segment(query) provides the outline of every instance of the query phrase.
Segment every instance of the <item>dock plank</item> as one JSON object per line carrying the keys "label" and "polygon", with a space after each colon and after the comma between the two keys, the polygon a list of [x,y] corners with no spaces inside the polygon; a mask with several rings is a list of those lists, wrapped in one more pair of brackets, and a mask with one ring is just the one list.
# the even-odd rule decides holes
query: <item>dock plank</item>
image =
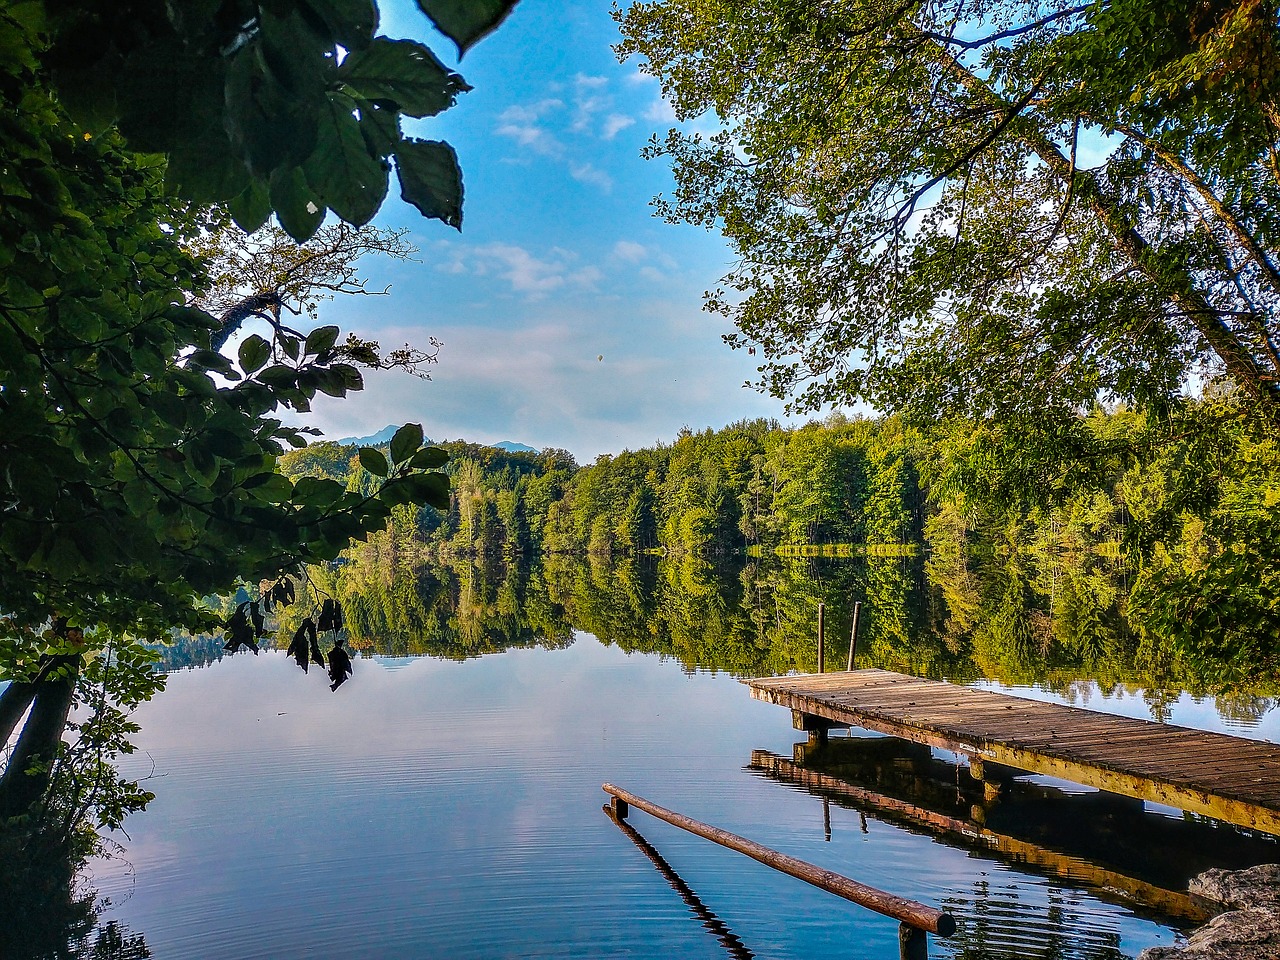
{"label": "dock plank", "polygon": [[1280,836],[1280,745],[1028,699],[880,670],[872,669],[833,673],[746,679],[753,696],[806,715],[896,736],[1034,773],[1044,774],[1183,809]]}

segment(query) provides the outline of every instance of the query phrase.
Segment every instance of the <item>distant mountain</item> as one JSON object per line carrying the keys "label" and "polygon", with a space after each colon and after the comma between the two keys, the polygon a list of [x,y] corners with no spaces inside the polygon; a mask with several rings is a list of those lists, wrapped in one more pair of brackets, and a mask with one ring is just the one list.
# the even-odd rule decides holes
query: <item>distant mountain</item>
{"label": "distant mountain", "polygon": [[506,440],[490,445],[508,452],[530,452],[535,453],[539,452],[536,448],[522,443]]}
{"label": "distant mountain", "polygon": [[[397,424],[391,424],[374,434],[362,437],[349,437],[336,440],[338,444],[344,445],[367,446],[376,446],[388,444],[401,425]],[[430,444],[434,442],[429,438],[424,438],[424,444]]]}

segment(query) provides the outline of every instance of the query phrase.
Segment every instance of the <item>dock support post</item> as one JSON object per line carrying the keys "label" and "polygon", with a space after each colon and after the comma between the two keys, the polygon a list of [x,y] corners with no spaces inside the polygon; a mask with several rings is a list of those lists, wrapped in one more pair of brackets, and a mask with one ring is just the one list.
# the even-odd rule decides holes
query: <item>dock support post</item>
{"label": "dock support post", "polygon": [[927,933],[902,921],[899,928],[900,960],[927,960],[928,954]]}
{"label": "dock support post", "polygon": [[823,673],[825,668],[825,610],[823,601],[818,603],[817,638],[817,673]]}
{"label": "dock support post", "polygon": [[853,607],[851,637],[848,659],[847,669],[851,672],[854,668],[857,646],[861,605],[861,601],[855,601]]}
{"label": "dock support post", "polygon": [[612,796],[610,802],[613,814],[619,820],[625,820],[629,813],[629,806],[627,802],[616,796]]}

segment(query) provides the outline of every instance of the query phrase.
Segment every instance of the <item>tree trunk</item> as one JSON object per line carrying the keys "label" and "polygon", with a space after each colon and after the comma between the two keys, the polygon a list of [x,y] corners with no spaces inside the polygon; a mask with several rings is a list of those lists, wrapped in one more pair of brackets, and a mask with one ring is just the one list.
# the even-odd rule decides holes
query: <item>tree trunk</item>
{"label": "tree trunk", "polygon": [[[0,820],[22,815],[42,796],[48,784],[52,765],[57,756],[58,749],[71,707],[79,671],[80,657],[60,657],[54,666],[66,666],[68,675],[37,682],[30,714],[0,780]],[[27,771],[35,764],[41,768],[32,774]]]}
{"label": "tree trunk", "polygon": [[13,681],[0,695],[0,746],[7,743],[30,704],[36,692],[36,683],[27,681]]}

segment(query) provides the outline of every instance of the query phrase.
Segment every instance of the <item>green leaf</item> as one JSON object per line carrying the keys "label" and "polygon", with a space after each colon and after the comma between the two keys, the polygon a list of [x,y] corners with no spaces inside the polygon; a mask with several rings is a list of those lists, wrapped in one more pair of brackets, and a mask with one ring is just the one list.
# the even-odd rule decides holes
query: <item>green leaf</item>
{"label": "green leaf", "polygon": [[405,478],[414,497],[414,502],[423,503],[442,511],[449,509],[449,481],[447,475],[442,473],[428,473],[411,475]]}
{"label": "green leaf", "polygon": [[342,485],[333,480],[311,477],[301,477],[294,486],[293,500],[296,504],[319,507],[328,507],[338,501],[345,491]]}
{"label": "green leaf", "polygon": [[391,157],[401,141],[400,118],[399,111],[392,106],[359,98],[357,102],[360,130],[371,152],[381,158]]}
{"label": "green leaf", "polygon": [[323,221],[326,210],[324,204],[308,184],[301,168],[289,168],[272,174],[270,182],[270,199],[281,225],[292,238],[299,242],[304,242],[312,237]]}
{"label": "green leaf", "polygon": [[389,168],[379,155],[372,153],[355,116],[356,105],[350,98],[339,94],[329,93],[318,116],[317,147],[304,165],[308,183],[318,191],[325,202],[343,221],[362,227],[376,214],[387,193]]}
{"label": "green leaf", "polygon": [[306,338],[305,351],[306,355],[318,355],[323,352],[332,349],[340,332],[338,326],[329,325],[315,328]]}
{"label": "green leaf", "polygon": [[118,80],[120,113],[119,128],[129,140],[130,148],[150,152],[165,152],[208,129],[221,138],[224,106],[225,68],[223,58],[195,56],[178,38],[171,35],[134,51],[128,56]]}
{"label": "green leaf", "polygon": [[341,375],[344,385],[348,391],[358,391],[363,389],[363,378],[358,368],[349,364],[335,363],[330,366],[330,370]]}
{"label": "green leaf", "polygon": [[315,371],[316,381],[316,387],[322,392],[329,396],[340,398],[346,396],[347,390],[343,376],[332,369],[321,369]]}
{"label": "green leaf", "polygon": [[259,499],[272,503],[282,503],[291,499],[294,489],[293,485],[289,479],[279,474],[267,474],[265,480],[252,488],[255,496]]}
{"label": "green leaf", "polygon": [[[200,138],[182,141],[170,151],[165,177],[166,189],[172,194],[203,204],[224,202],[235,203],[235,199],[251,188],[249,171],[235,152],[230,140],[217,129]],[[233,211],[238,223],[244,226],[238,215]]]}
{"label": "green leaf", "polygon": [[247,233],[254,233],[266,223],[273,211],[269,192],[263,184],[255,182],[229,201],[228,208],[237,225]]}
{"label": "green leaf", "polygon": [[231,362],[224,356],[216,351],[207,349],[200,349],[193,352],[189,358],[188,363],[195,367],[219,371],[224,374],[232,371]]}
{"label": "green leaf", "polygon": [[357,51],[367,46],[376,34],[379,23],[379,12],[375,0],[306,0],[306,4],[324,21],[335,41],[349,51]]}
{"label": "green leaf", "polygon": [[456,43],[461,55],[500,24],[515,6],[516,0],[418,0],[419,7],[433,21],[437,28]]}
{"label": "green leaf", "polygon": [[224,325],[223,321],[200,309],[178,304],[174,304],[166,308],[164,312],[165,319],[175,324],[196,330],[214,330],[219,329]]}
{"label": "green leaf", "polygon": [[432,469],[440,467],[447,463],[450,455],[440,447],[428,447],[417,451],[410,461],[410,467],[417,469]]}
{"label": "green leaf", "polygon": [[461,76],[447,69],[426,46],[410,40],[393,40],[381,37],[374,40],[367,49],[348,56],[339,71],[339,78],[365,99],[373,101],[390,101],[401,113],[414,117],[433,116],[453,106],[458,94],[472,89]]}
{"label": "green leaf", "polygon": [[389,471],[389,466],[385,457],[379,450],[369,447],[363,447],[358,450],[357,454],[360,464],[370,473],[378,477],[386,477]]}
{"label": "green leaf", "polygon": [[271,351],[270,344],[261,336],[254,334],[246,338],[240,345],[238,351],[238,358],[242,369],[247,375],[255,372],[262,367],[270,356]]}
{"label": "green leaf", "polygon": [[410,423],[404,425],[397,430],[390,443],[390,452],[392,462],[399,464],[409,459],[416,452],[423,442],[424,433],[421,424]]}
{"label": "green leaf", "polygon": [[424,216],[441,220],[457,229],[461,230],[463,190],[462,178],[455,151],[445,142],[408,139],[401,142],[396,151],[396,165],[403,199],[417,207]]}
{"label": "green leaf", "polygon": [[270,387],[281,388],[290,388],[296,385],[298,377],[296,369],[284,364],[274,364],[258,373],[256,379]]}

